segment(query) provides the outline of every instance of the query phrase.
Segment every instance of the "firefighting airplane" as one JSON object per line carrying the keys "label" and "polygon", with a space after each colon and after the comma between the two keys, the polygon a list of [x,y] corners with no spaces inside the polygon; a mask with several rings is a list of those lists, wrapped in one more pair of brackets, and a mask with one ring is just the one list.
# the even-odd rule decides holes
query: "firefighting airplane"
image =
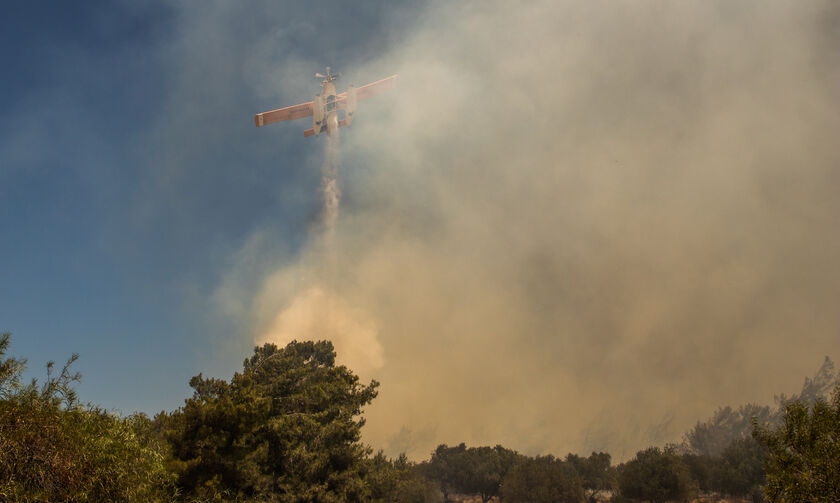
{"label": "firefighting airplane", "polygon": [[[271,123],[313,116],[313,127],[304,131],[304,137],[317,135],[326,130],[328,137],[337,138],[339,126],[349,126],[352,122],[357,103],[396,86],[398,76],[394,75],[358,88],[349,85],[346,92],[337,95],[334,82],[341,74],[331,74],[331,69],[327,66],[325,75],[316,72],[315,77],[322,78],[321,93],[316,95],[313,101],[266,112],[255,114],[255,126],[260,127]],[[344,118],[339,120],[338,110],[344,110]]]}

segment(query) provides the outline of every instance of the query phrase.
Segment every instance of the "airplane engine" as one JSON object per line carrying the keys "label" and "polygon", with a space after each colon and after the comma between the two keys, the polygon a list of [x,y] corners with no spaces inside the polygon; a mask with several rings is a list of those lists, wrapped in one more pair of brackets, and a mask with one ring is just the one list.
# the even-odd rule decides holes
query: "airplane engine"
{"label": "airplane engine", "polygon": [[357,104],[357,100],[356,89],[351,85],[349,85],[346,94],[345,119],[346,125],[350,125],[352,122]]}
{"label": "airplane engine", "polygon": [[313,130],[315,135],[319,134],[324,123],[324,106],[322,96],[321,98],[320,94],[314,97],[313,104]]}

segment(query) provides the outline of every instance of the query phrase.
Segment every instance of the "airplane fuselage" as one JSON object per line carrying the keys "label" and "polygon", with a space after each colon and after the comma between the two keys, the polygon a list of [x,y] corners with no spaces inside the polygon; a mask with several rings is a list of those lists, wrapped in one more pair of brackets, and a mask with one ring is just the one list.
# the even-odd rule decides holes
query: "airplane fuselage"
{"label": "airplane fuselage", "polygon": [[339,128],[338,109],[337,94],[333,80],[323,81],[321,97],[323,97],[324,115],[324,122],[326,126],[328,136],[337,138]]}

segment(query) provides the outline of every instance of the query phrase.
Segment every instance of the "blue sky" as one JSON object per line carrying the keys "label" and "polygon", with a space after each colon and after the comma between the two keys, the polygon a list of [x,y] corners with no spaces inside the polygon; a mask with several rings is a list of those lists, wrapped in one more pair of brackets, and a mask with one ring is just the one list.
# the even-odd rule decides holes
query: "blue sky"
{"label": "blue sky", "polygon": [[[0,251],[0,329],[13,332],[12,353],[30,358],[30,375],[41,376],[44,362],[80,353],[81,397],[106,407],[150,412],[176,407],[188,392],[187,381],[209,357],[195,345],[218,337],[231,327],[207,324],[204,299],[219,281],[231,256],[254,229],[270,222],[280,245],[292,256],[305,238],[307,225],[317,208],[317,175],[302,162],[315,144],[303,141],[300,124],[257,131],[253,125],[253,113],[306,100],[309,94],[284,93],[280,88],[258,97],[242,63],[251,51],[277,31],[286,34],[269,59],[281,71],[289,58],[313,73],[330,64],[339,70],[353,62],[352,54],[371,54],[392,35],[382,23],[399,21],[410,9],[391,1],[351,7],[347,4],[275,2],[228,10],[215,4],[208,12],[230,10],[231,28],[220,33],[198,34],[203,9],[165,2],[88,2],[69,4],[15,2],[5,5],[0,41],[4,77],[0,82],[3,111],[0,121],[0,224],[4,245]],[[302,89],[317,90],[317,80],[300,75]],[[227,372],[240,362],[238,356],[220,366]]]}

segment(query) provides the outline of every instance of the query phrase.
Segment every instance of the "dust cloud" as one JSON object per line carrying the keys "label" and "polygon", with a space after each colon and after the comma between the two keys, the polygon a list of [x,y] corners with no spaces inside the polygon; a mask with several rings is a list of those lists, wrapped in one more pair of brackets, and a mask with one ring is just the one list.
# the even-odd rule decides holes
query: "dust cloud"
{"label": "dust cloud", "polygon": [[529,454],[606,451],[623,460],[645,446],[673,441],[720,405],[771,401],[774,393],[797,390],[827,354],[837,361],[840,344],[840,162],[837,49],[840,45],[840,5],[833,2],[657,2],[491,2],[431,3],[410,29],[395,30],[387,54],[351,71],[357,85],[399,72],[399,88],[360,104],[353,127],[342,131],[342,209],[329,244],[335,263],[326,267],[323,238],[316,235],[298,258],[263,275],[248,295],[237,281],[236,267],[219,289],[220,297],[247,296],[241,315],[257,342],[332,337],[341,358],[364,376],[381,380],[380,395],[366,411],[365,441],[390,453],[425,459],[437,443],[500,444]]}

